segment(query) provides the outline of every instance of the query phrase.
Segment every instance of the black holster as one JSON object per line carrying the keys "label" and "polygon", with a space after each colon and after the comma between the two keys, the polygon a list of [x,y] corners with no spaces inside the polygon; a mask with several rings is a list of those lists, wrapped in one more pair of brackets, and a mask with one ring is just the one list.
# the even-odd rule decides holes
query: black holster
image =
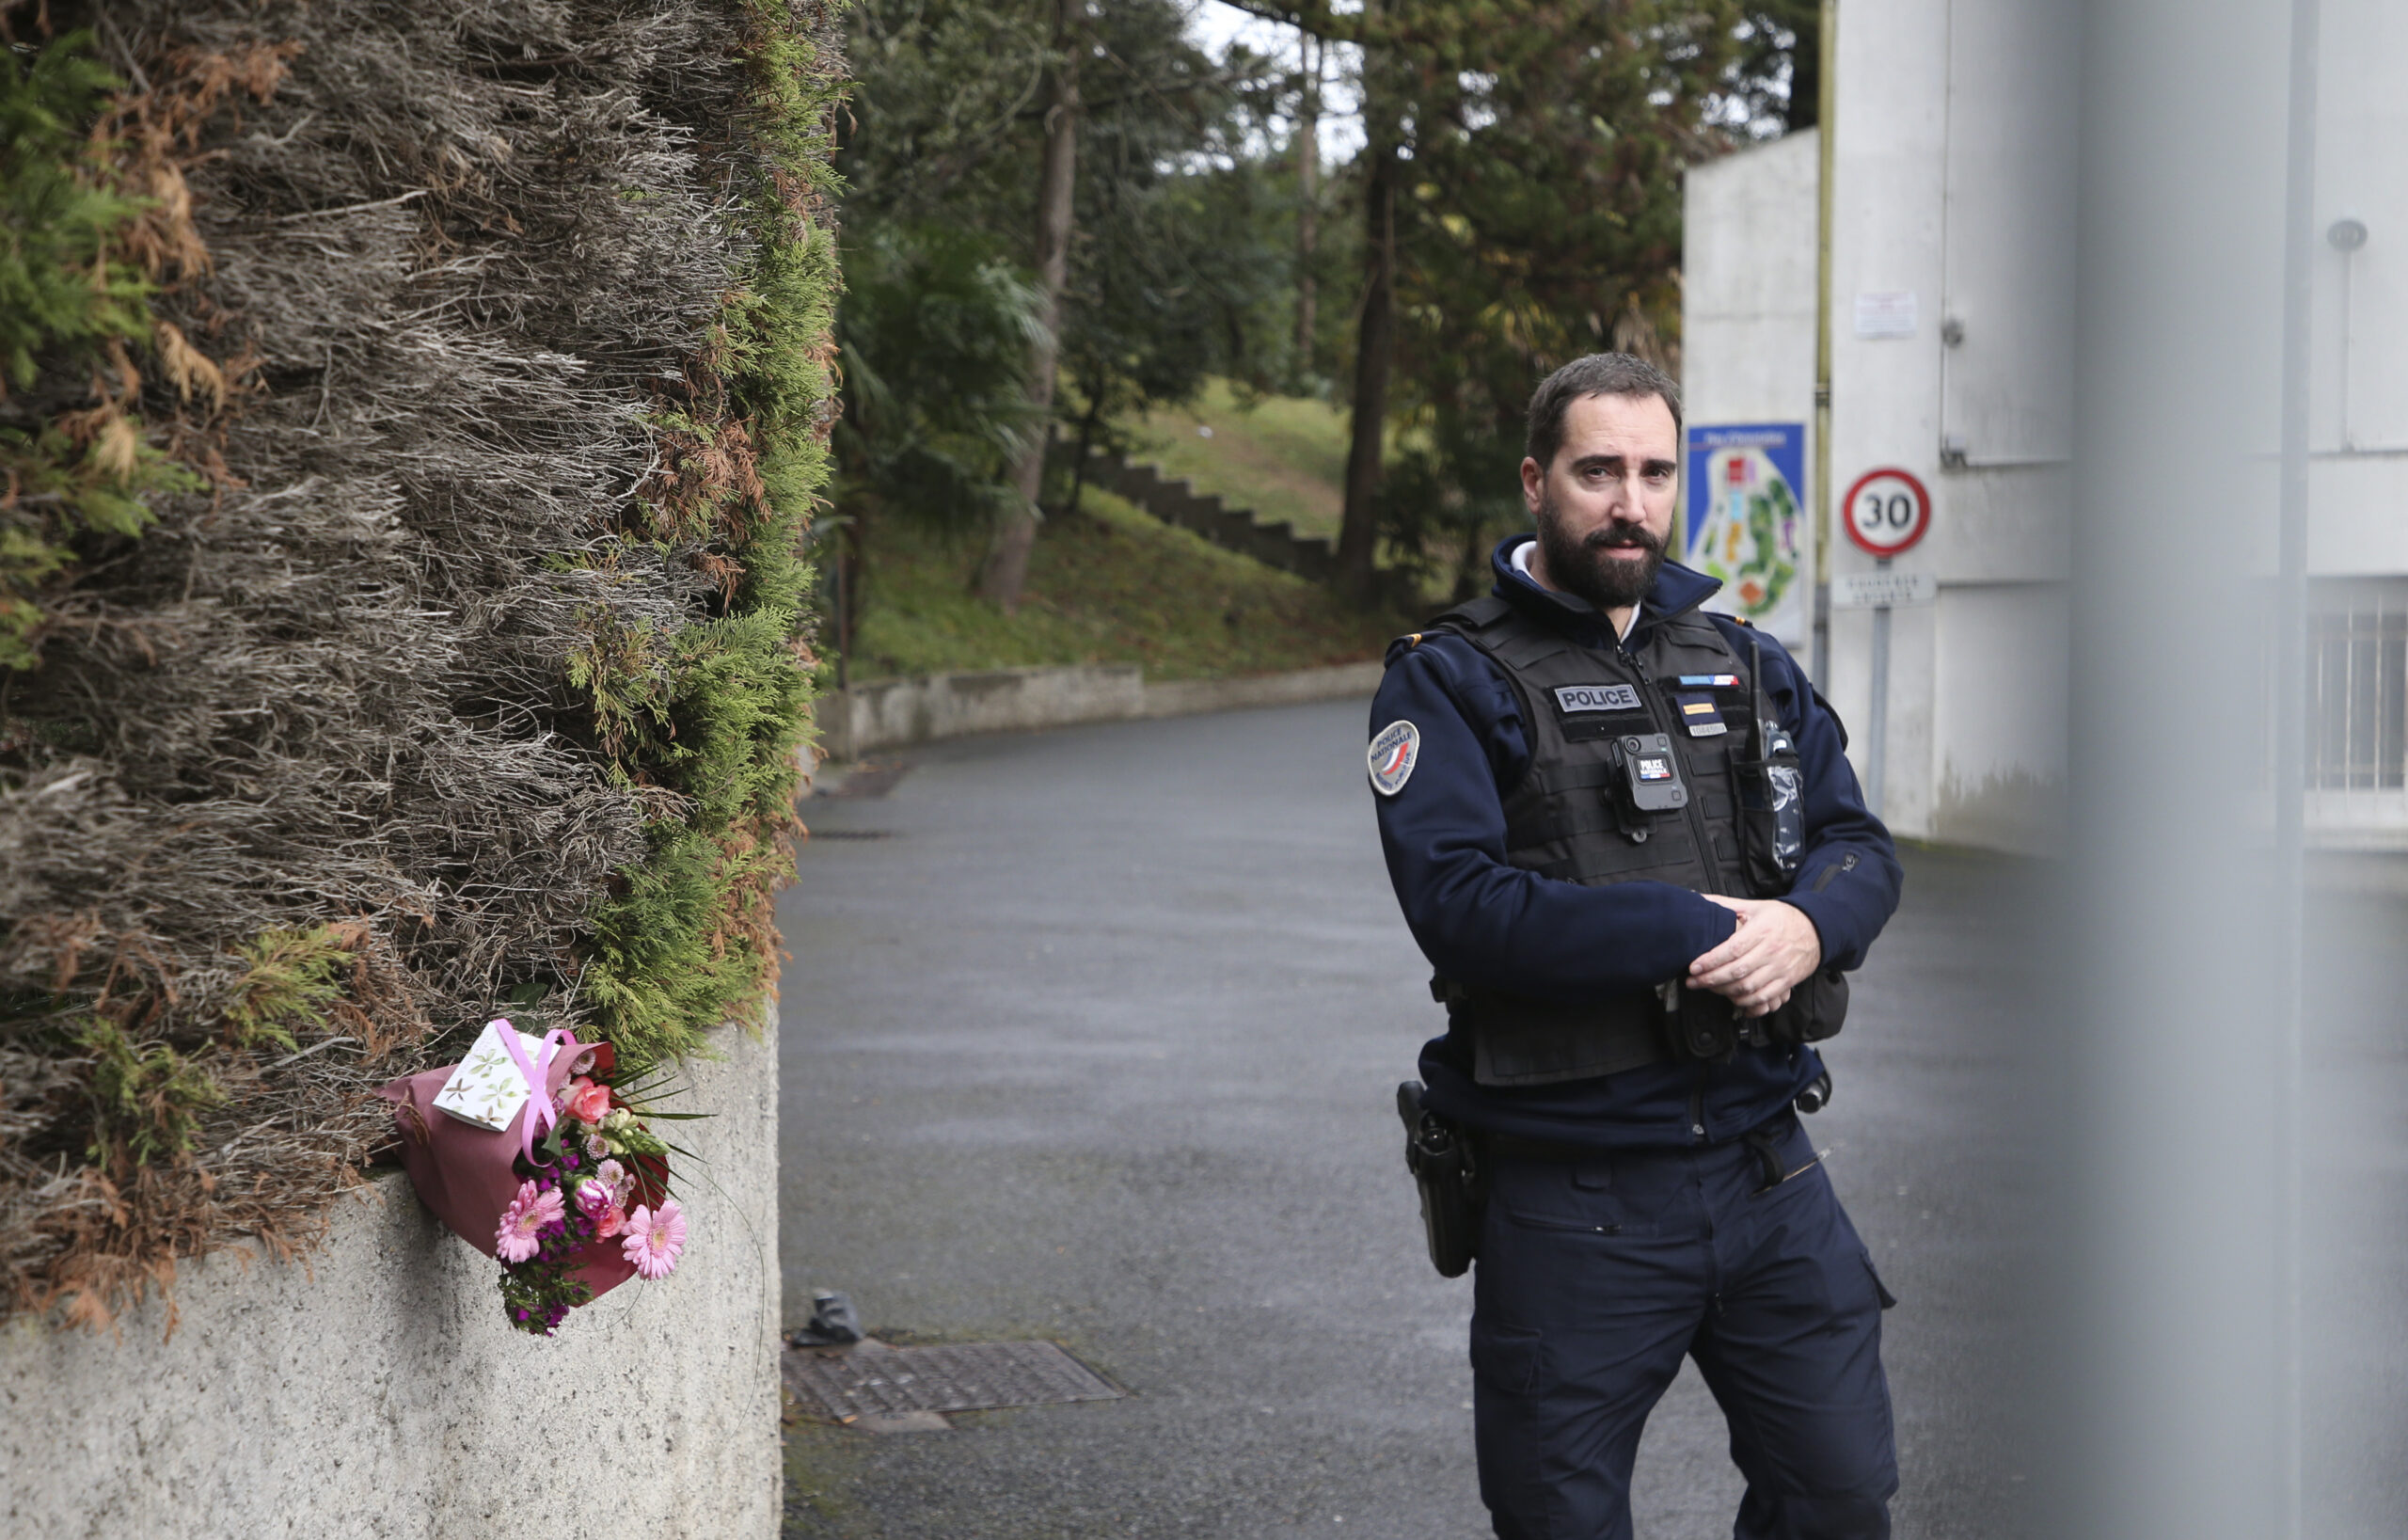
{"label": "black holster", "polygon": [[1424,1085],[1409,1081],[1399,1086],[1396,1103],[1407,1134],[1406,1163],[1418,1189],[1423,1224],[1431,1261],[1441,1277],[1457,1278],[1466,1272],[1475,1257],[1485,1202],[1483,1179],[1471,1142],[1462,1130],[1424,1106]]}

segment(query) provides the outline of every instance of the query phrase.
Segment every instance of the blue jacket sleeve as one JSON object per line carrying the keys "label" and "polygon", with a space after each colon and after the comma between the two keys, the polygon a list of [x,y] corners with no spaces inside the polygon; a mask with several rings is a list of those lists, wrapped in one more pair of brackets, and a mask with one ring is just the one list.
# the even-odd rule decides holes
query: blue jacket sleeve
{"label": "blue jacket sleeve", "polygon": [[1545,878],[1507,864],[1502,795],[1529,767],[1527,742],[1512,687],[1489,661],[1458,638],[1439,634],[1396,649],[1371,710],[1372,734],[1399,721],[1412,722],[1420,735],[1419,755],[1404,784],[1393,796],[1374,793],[1383,845],[1395,891],[1412,933],[1436,971],[1458,982],[1572,1002],[1653,985],[1681,976],[1694,958],[1723,941],[1735,928],[1732,913],[1686,889],[1656,881],[1634,881],[1592,887]]}
{"label": "blue jacket sleeve", "polygon": [[1899,903],[1904,876],[1891,834],[1867,806],[1846,754],[1846,736],[1837,719],[1779,642],[1715,616],[1716,621],[1744,659],[1752,645],[1761,647],[1765,683],[1780,717],[1798,745],[1805,795],[1805,838],[1799,872],[1784,899],[1807,914],[1820,937],[1826,964],[1855,969]]}

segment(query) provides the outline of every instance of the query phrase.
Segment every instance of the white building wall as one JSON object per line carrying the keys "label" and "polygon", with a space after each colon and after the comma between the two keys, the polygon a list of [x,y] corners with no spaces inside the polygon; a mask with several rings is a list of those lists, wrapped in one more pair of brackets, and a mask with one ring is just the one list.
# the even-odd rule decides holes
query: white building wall
{"label": "white building wall", "polygon": [[[1864,471],[1894,466],[1921,479],[1934,500],[1930,533],[1894,565],[1937,579],[1938,603],[1893,612],[1884,816],[1902,835],[2036,850],[2053,846],[2066,776],[2067,582],[2080,545],[2070,520],[2077,8],[2074,0],[1847,0],[1836,41],[1831,486],[1834,504]],[[2320,233],[2345,217],[2367,226],[2360,250],[2317,246],[2310,564],[2323,606],[2348,610],[2353,636],[2399,636],[2408,602],[2408,93],[2396,88],[2396,60],[2408,56],[2408,7],[2396,0],[2323,0],[2317,202]],[[1816,145],[1804,134],[1692,170],[1687,198],[1685,386],[1693,421],[1811,417],[1814,333],[1812,257]],[[2393,642],[2358,642],[2345,661],[2327,645],[2310,711],[2352,711],[2350,763],[2400,740],[2408,659]],[[2321,787],[2310,802],[2311,825],[2327,844],[2408,844],[2408,787],[2391,769],[2368,785]],[[1825,691],[1848,724],[1861,776],[1871,741],[1872,612],[1833,611]],[[1859,297],[1913,295],[1911,335],[1859,335]],[[2268,420],[2263,471],[2233,495],[2263,508],[2271,572],[2278,422]],[[1835,505],[1830,550],[1834,576],[1871,569]]]}
{"label": "white building wall", "polygon": [[2348,255],[2319,241],[2314,339],[2317,352],[2311,437],[2317,455],[2312,471],[2311,569],[2325,575],[2408,574],[2408,95],[2400,86],[2400,61],[2408,48],[2408,7],[2392,0],[2322,0],[2317,206],[2320,232],[2347,218],[2366,226],[2366,245]]}
{"label": "white building wall", "polygon": [[[1853,0],[1843,9],[1838,49],[1834,201],[1833,499],[1877,466],[1909,469],[1931,492],[1931,532],[1893,565],[1934,575],[1938,603],[1893,613],[1884,815],[1902,835],[2025,849],[2048,848],[2056,826],[2065,771],[2065,581],[2068,560],[2070,153],[2069,115],[2051,113],[2051,47],[2070,19],[2063,0]],[[1872,612],[1833,611],[1829,691],[1852,728],[1861,775],[1870,743]],[[1912,293],[1916,329],[1905,337],[1861,337],[1855,323],[1860,294]],[[1834,507],[1833,572],[1868,571],[1875,564],[1845,538],[1845,508]]]}
{"label": "white building wall", "polygon": [[1817,134],[1812,129],[1693,167],[1686,177],[1685,217],[1689,238],[1684,256],[1684,404],[1687,420],[1698,422],[1772,421],[1812,422],[1815,325]]}
{"label": "white building wall", "polygon": [[[1697,167],[1687,175],[1684,225],[1692,233],[1684,255],[1683,379],[1685,418],[1690,425],[1790,423],[1810,434],[1814,409],[1817,214],[1817,137],[1811,130]],[[1766,627],[1803,660],[1811,641],[1814,577],[1811,525],[1802,543],[1796,603],[1784,604]],[[1811,499],[1813,446],[1809,441],[1798,495],[1802,505]],[[1711,609],[1736,611],[1726,593],[1708,604]],[[1683,548],[1689,536],[1684,514]]]}

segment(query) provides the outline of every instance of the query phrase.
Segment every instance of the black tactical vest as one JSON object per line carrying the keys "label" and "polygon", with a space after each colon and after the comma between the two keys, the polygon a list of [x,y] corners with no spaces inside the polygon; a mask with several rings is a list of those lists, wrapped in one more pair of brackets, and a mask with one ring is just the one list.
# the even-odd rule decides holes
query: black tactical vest
{"label": "black tactical vest", "polygon": [[[1649,618],[1627,651],[1587,647],[1505,600],[1490,595],[1447,611],[1430,628],[1458,635],[1496,662],[1517,692],[1531,755],[1528,772],[1504,796],[1507,861],[1548,878],[1592,885],[1642,880],[1730,896],[1777,897],[1789,891],[1802,847],[1802,789],[1797,751],[1757,679],[1756,657],[1742,658],[1712,622],[1694,612]],[[1621,998],[1573,1006],[1435,979],[1434,990],[1473,1037],[1475,1079],[1485,1086],[1537,1085],[1601,1075],[1674,1057],[1726,1058],[1738,1043],[1828,1038],[1844,1011],[1846,984],[1833,971],[1807,980],[1783,1008],[1759,1022],[1740,1022],[1726,999],[1673,981]]]}

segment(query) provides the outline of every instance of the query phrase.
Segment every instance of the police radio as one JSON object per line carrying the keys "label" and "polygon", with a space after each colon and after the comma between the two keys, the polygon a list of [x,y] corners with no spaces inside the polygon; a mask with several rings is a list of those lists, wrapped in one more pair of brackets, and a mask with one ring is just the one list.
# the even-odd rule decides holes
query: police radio
{"label": "police radio", "polygon": [[1623,818],[1624,832],[1633,843],[1644,843],[1649,835],[1648,822],[1657,814],[1680,811],[1689,800],[1671,738],[1664,734],[1623,735],[1608,746],[1613,773],[1608,784],[1609,793]]}

